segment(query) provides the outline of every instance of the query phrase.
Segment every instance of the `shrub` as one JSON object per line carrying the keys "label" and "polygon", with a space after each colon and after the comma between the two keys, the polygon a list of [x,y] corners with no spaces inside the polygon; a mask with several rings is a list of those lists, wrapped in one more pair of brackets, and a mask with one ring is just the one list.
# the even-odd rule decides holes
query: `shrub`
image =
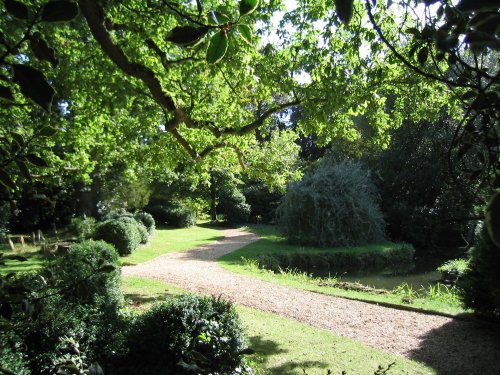
{"label": "shrub", "polygon": [[464,291],[463,301],[465,306],[473,309],[480,315],[493,319],[500,320],[500,279],[498,271],[498,265],[500,265],[500,247],[496,246],[489,236],[487,229],[483,226],[480,238],[477,245],[471,249],[471,255],[469,268],[463,278],[458,284]]}
{"label": "shrub", "polygon": [[[122,299],[120,288],[120,273],[117,264],[117,255],[112,246],[104,242],[87,241],[80,244],[72,245],[66,254],[58,258],[44,270],[36,274],[24,276],[16,281],[21,285],[29,286],[30,290],[35,290],[34,301],[39,301],[32,306],[35,320],[20,314],[12,320],[15,324],[14,331],[16,336],[10,341],[20,343],[31,372],[35,374],[57,374],[60,360],[75,352],[75,346],[63,348],[62,341],[69,340],[78,346],[78,354],[87,360],[87,365],[95,361],[103,363],[122,347],[123,340],[124,322],[120,314]],[[46,288],[40,288],[42,277],[50,282]]]}
{"label": "shrub", "polygon": [[196,225],[197,219],[197,215],[195,210],[191,208],[183,206],[173,205],[155,205],[153,206],[149,206],[145,209],[154,217],[154,220],[158,223],[166,223],[173,226],[180,228],[190,227]]}
{"label": "shrub", "polygon": [[461,258],[461,259],[450,260],[446,262],[436,269],[443,275],[441,276],[441,280],[447,284],[454,284],[466,274],[468,270],[469,266],[469,260]]}
{"label": "shrub", "polygon": [[318,246],[351,246],[383,241],[384,236],[384,221],[377,200],[376,189],[371,180],[368,172],[358,163],[347,161],[332,164],[328,159],[324,159],[317,169],[305,176],[303,180],[293,185],[284,198],[278,209],[278,219],[283,232],[290,242]]}
{"label": "shrub", "polygon": [[118,373],[143,374],[153,374],[162,373],[177,374],[184,373],[178,364],[182,361],[192,366],[197,366],[203,369],[196,373],[227,374],[231,373],[242,364],[241,352],[245,347],[242,328],[234,307],[228,302],[219,299],[186,295],[156,304],[147,312],[137,317],[132,325],[127,340],[128,353],[120,364],[125,368]]}
{"label": "shrub", "polygon": [[152,215],[146,212],[137,212],[134,216],[135,219],[140,222],[146,227],[149,234],[150,235],[154,234],[155,226],[155,221]]}
{"label": "shrub", "polygon": [[244,195],[234,186],[230,185],[225,185],[221,190],[219,194],[219,202],[217,211],[224,215],[224,222],[231,224],[239,224],[248,222],[250,214],[250,206],[246,203]]}
{"label": "shrub", "polygon": [[129,216],[122,216],[117,219],[117,220],[125,222],[133,226],[135,226],[139,234],[140,242],[141,244],[145,244],[148,242],[149,238],[149,234],[147,229],[142,222],[138,221],[133,217]]}
{"label": "shrub", "polygon": [[96,228],[94,235],[94,239],[99,240],[103,240],[113,245],[121,256],[126,256],[136,249],[141,241],[141,237],[136,225],[130,223],[122,220],[108,220],[99,224]]}
{"label": "shrub", "polygon": [[96,225],[96,220],[91,217],[78,217],[72,219],[70,226],[70,231],[77,236],[80,241],[92,238]]}

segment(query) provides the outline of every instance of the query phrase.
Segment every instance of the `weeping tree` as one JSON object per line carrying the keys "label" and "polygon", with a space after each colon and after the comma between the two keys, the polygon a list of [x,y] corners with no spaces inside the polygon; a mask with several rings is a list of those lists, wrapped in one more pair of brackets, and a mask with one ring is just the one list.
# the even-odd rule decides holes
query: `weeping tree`
{"label": "weeping tree", "polygon": [[319,167],[307,175],[299,182],[292,185],[278,208],[278,220],[284,234],[290,242],[318,246],[352,246],[383,241],[385,224],[378,202],[377,190],[370,177],[370,173],[358,163],[347,161],[335,163],[327,158],[322,161]]}

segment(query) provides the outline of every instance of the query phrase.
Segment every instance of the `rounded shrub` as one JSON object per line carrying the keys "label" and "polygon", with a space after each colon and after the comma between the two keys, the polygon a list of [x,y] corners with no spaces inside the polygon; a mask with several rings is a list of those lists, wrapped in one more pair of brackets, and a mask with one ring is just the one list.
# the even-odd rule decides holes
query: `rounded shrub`
{"label": "rounded shrub", "polygon": [[130,254],[137,248],[141,241],[141,236],[137,227],[138,226],[123,220],[108,220],[99,224],[96,228],[93,239],[105,241],[113,245],[121,256],[125,256]]}
{"label": "rounded shrub", "polygon": [[231,303],[216,298],[186,295],[155,304],[150,310],[136,318],[130,329],[127,340],[129,352],[121,363],[127,373],[155,374],[160,373],[179,374],[184,373],[178,363],[183,362],[190,366],[197,366],[200,370],[196,373],[226,374],[233,373],[235,369],[242,365],[242,359],[241,352],[245,347],[242,328],[236,312]]}
{"label": "rounded shrub", "polygon": [[278,209],[278,220],[284,234],[290,242],[318,246],[353,246],[382,241],[384,237],[384,220],[377,201],[377,194],[375,186],[370,179],[369,172],[358,163],[347,161],[332,163],[329,159],[325,159],[313,172],[306,175],[303,180],[291,186]]}
{"label": "rounded shrub", "polygon": [[145,244],[148,242],[149,238],[149,234],[147,229],[142,222],[138,221],[133,217],[129,216],[123,216],[116,219],[125,222],[133,226],[135,226],[139,234],[140,238],[140,242],[141,244]]}
{"label": "rounded shrub", "polygon": [[152,215],[146,212],[137,212],[134,216],[135,219],[140,222],[146,227],[149,234],[152,235],[155,229],[155,221]]}

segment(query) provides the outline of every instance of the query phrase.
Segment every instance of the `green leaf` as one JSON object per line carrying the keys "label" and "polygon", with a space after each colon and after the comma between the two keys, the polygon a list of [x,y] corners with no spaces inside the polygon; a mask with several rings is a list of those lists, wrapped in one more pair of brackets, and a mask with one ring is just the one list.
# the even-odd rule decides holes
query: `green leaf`
{"label": "green leaf", "polygon": [[46,22],[67,22],[72,20],[79,14],[79,9],[76,3],[70,1],[60,0],[47,2],[42,10],[41,19]]}
{"label": "green leaf", "polygon": [[427,47],[422,47],[418,53],[417,58],[420,65],[424,65],[427,60],[429,51]]}
{"label": "green leaf", "polygon": [[5,170],[1,169],[0,170],[0,183],[4,185],[6,187],[11,189],[15,189],[16,188],[16,184],[14,182]]}
{"label": "green leaf", "polygon": [[27,7],[27,6],[20,2],[13,0],[5,0],[5,8],[7,12],[14,16],[16,18],[25,20],[28,19],[29,11]]}
{"label": "green leaf", "polygon": [[342,23],[348,25],[352,18],[353,12],[353,0],[335,0],[335,5],[338,17]]}
{"label": "green leaf", "polygon": [[25,145],[25,141],[22,135],[18,133],[14,132],[11,132],[10,134],[12,137],[18,144],[21,147]]}
{"label": "green leaf", "polygon": [[32,183],[32,178],[28,168],[25,162],[21,160],[17,159],[15,161],[22,175],[31,183]]}
{"label": "green leaf", "polygon": [[252,13],[258,7],[259,1],[260,0],[241,0],[239,6],[240,15],[243,16]]}
{"label": "green leaf", "polygon": [[252,42],[252,32],[251,28],[247,25],[242,24],[237,26],[237,29],[239,33],[243,40],[249,44],[253,43]]}
{"label": "green leaf", "polygon": [[34,154],[28,154],[26,157],[27,160],[32,164],[39,167],[48,167],[48,163],[42,158]]}
{"label": "green leaf", "polygon": [[57,66],[58,60],[55,54],[55,50],[49,46],[45,40],[41,36],[39,33],[35,33],[30,39],[30,47],[33,52],[35,56],[41,60],[49,61],[53,66]]}
{"label": "green leaf", "polygon": [[209,13],[211,24],[217,25],[221,25],[226,24],[230,22],[230,18],[226,15],[220,12],[212,10]]}
{"label": "green leaf", "polygon": [[38,70],[25,65],[15,64],[13,66],[14,74],[13,81],[19,85],[23,95],[32,100],[48,112],[50,112],[50,109],[55,92],[53,88],[48,83],[44,75]]}
{"label": "green leaf", "polygon": [[207,27],[181,26],[177,26],[168,33],[166,40],[177,45],[182,46],[191,46],[196,44],[206,35],[208,31]]}
{"label": "green leaf", "polygon": [[57,129],[53,127],[49,126],[47,126],[43,128],[38,132],[38,136],[45,137],[51,137],[57,134]]}
{"label": "green leaf", "polygon": [[213,35],[210,41],[207,51],[206,59],[209,64],[214,64],[219,62],[224,56],[228,48],[228,38],[226,33],[222,29],[221,31]]}
{"label": "green leaf", "polygon": [[12,92],[10,88],[2,85],[0,85],[0,97],[5,99],[8,100],[13,101],[14,99]]}

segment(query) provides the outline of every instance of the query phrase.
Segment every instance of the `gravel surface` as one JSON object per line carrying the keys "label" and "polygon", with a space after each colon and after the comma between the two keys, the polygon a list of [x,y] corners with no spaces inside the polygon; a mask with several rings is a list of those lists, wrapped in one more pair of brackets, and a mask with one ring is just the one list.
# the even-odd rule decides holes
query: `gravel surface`
{"label": "gravel surface", "polygon": [[122,275],[144,277],[160,280],[196,293],[219,296],[238,304],[292,318],[309,325],[328,330],[338,335],[362,341],[370,346],[422,362],[438,370],[440,374],[465,374],[500,375],[500,333],[497,326],[476,322],[462,321],[444,317],[394,309],[296,289],[267,282],[231,272],[218,266],[216,261],[219,257],[259,239],[256,235],[236,229],[224,230],[225,240],[185,252],[168,254],[136,266],[127,266],[122,268]]}

